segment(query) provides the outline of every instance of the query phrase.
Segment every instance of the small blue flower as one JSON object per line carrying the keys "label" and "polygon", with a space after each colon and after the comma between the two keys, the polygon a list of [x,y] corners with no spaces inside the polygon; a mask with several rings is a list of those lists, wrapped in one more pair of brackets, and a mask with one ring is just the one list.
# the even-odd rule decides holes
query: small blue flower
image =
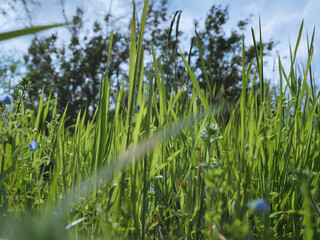
{"label": "small blue flower", "polygon": [[137,105],[135,109],[135,113],[139,113],[140,109],[140,105]]}
{"label": "small blue flower", "polygon": [[208,136],[206,132],[203,132],[202,135],[202,137],[207,138]]}
{"label": "small blue flower", "polygon": [[10,104],[11,102],[12,101],[10,96],[8,95],[7,95],[2,98],[2,102],[5,104]]}
{"label": "small blue flower", "polygon": [[29,147],[31,151],[35,151],[37,149],[38,145],[36,142],[37,141],[32,141],[29,143]]}
{"label": "small blue flower", "polygon": [[248,207],[254,211],[255,213],[264,214],[262,213],[267,213],[269,210],[269,206],[267,202],[263,199],[259,199],[249,202]]}

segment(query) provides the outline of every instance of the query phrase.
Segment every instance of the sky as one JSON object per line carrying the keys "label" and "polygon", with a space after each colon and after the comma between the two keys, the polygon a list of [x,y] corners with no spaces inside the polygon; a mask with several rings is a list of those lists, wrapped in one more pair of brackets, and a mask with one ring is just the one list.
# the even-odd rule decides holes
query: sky
{"label": "sky", "polygon": [[[296,43],[299,31],[302,21],[304,21],[304,26],[302,36],[297,55],[297,63],[306,66],[308,56],[307,51],[307,33],[310,41],[315,26],[315,34],[314,53],[312,63],[312,68],[316,79],[320,77],[320,42],[319,33],[320,19],[319,15],[320,5],[320,0],[244,0],[196,0],[198,4],[194,4],[195,0],[176,0],[173,5],[183,10],[184,16],[182,23],[189,32],[193,32],[192,19],[195,18],[204,20],[207,12],[213,3],[217,5],[225,6],[229,5],[229,20],[226,29],[230,30],[234,29],[239,20],[244,19],[253,14],[247,29],[244,33],[246,45],[252,44],[252,40],[251,27],[254,31],[257,39],[259,31],[259,16],[261,20],[262,36],[264,42],[273,39],[277,44],[273,51],[271,56],[267,58],[268,64],[265,69],[266,74],[274,84],[278,83],[278,57],[279,55],[287,73],[290,69],[289,58],[290,54],[289,47],[289,42],[293,49]],[[317,81],[320,85],[320,80]]]}
{"label": "sky", "polygon": [[[279,55],[287,73],[289,70],[289,42],[294,49],[301,23],[304,19],[304,28],[297,56],[297,63],[302,66],[306,66],[307,60],[307,35],[311,38],[314,26],[316,29],[313,60],[313,70],[315,79],[319,79],[320,73],[320,40],[317,27],[320,25],[320,19],[319,14],[320,4],[320,0],[218,0],[171,0],[169,4],[169,14],[173,14],[176,10],[182,10],[180,22],[180,29],[188,36],[193,35],[194,27],[193,23],[195,19],[202,23],[212,5],[229,6],[229,20],[225,26],[225,31],[228,35],[232,29],[236,29],[237,22],[247,18],[251,15],[250,21],[246,31],[243,32],[246,45],[252,44],[251,27],[255,32],[257,38],[259,30],[259,17],[260,15],[262,30],[262,37],[264,41],[272,40],[277,43],[271,55],[266,59],[268,63],[265,69],[265,74],[273,84],[277,84],[278,80],[277,60]],[[102,21],[105,14],[109,11],[122,19],[117,24],[125,24],[130,19],[131,15],[130,8],[131,0],[38,0],[42,6],[32,6],[29,10],[33,12],[33,17],[32,24],[37,25],[43,25],[60,22],[64,21],[61,12],[61,8],[60,1],[64,2],[66,16],[70,19],[75,14],[77,6],[85,9],[85,13],[84,18],[87,23],[93,22],[95,20]],[[0,8],[7,9],[8,15],[0,17],[0,32],[4,32],[21,28],[30,24],[29,19],[20,14],[15,11],[8,10],[7,5],[0,3]],[[16,49],[21,53],[26,52],[33,36],[29,36],[10,40],[0,43],[0,49],[6,49],[16,53]],[[40,36],[46,36],[58,30],[47,30]],[[189,47],[188,42],[184,42],[181,47],[186,51]],[[59,33],[63,35],[68,31],[65,29],[58,29]],[[23,8],[20,8],[21,13],[25,13]]]}

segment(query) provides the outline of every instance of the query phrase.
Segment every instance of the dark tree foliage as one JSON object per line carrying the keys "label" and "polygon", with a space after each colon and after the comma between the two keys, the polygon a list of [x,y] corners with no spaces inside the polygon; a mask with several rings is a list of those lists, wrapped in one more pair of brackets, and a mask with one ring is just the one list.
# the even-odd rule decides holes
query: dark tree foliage
{"label": "dark tree foliage", "polygon": [[[146,27],[145,46],[146,51],[152,60],[147,63],[147,71],[151,77],[154,73],[152,45],[154,46],[155,53],[162,75],[165,80],[165,86],[167,95],[170,95],[172,88],[176,93],[179,87],[183,85],[187,79],[187,75],[178,50],[181,36],[184,34],[179,30],[180,18],[183,11],[179,10],[169,12],[168,7],[170,1],[166,0],[159,1],[151,1],[151,3],[148,12]],[[187,52],[183,53],[187,56]]]}
{"label": "dark tree foliage", "polygon": [[[240,84],[242,80],[242,35],[239,31],[244,30],[249,20],[247,19],[238,22],[238,31],[234,29],[228,37],[223,29],[229,18],[228,11],[228,7],[223,9],[222,7],[213,5],[209,11],[205,21],[204,29],[198,28],[197,29],[201,45],[202,51],[210,86],[213,89],[215,85],[218,92],[222,88],[223,98],[227,98],[230,100],[235,100],[240,96],[242,85]],[[204,89],[208,88],[204,71],[198,51],[196,53],[197,58],[195,68],[199,71],[198,79],[200,87]],[[249,46],[246,50],[246,66],[255,58],[255,49],[253,46]],[[274,43],[271,41],[262,45],[266,48],[263,54],[265,54],[273,48]]]}
{"label": "dark tree foliage", "polygon": [[[73,123],[80,109],[89,109],[91,113],[97,108],[100,84],[106,70],[112,87],[115,92],[119,91],[123,79],[127,79],[127,66],[129,53],[130,29],[126,28],[114,32],[111,60],[107,69],[109,38],[110,34],[107,30],[114,21],[113,16],[109,13],[105,18],[103,24],[95,22],[93,26],[93,34],[88,36],[83,34],[82,10],[78,9],[76,14],[68,28],[71,36],[69,42],[61,44],[56,34],[42,40],[35,37],[29,49],[29,54],[25,56],[25,62],[28,74],[32,82],[33,89],[30,93],[33,102],[39,100],[40,87],[43,86],[45,97],[51,92],[58,97],[58,108],[62,111],[69,102],[68,113]],[[216,86],[218,92],[224,92],[218,96],[219,100],[228,99],[237,99],[241,91],[241,73],[242,63],[241,59],[242,41],[241,31],[246,27],[248,20],[240,21],[238,25],[238,30],[233,30],[228,36],[223,29],[229,18],[228,9],[213,5],[206,16],[204,27],[194,24],[199,37],[211,89]],[[177,10],[169,13],[168,6],[169,0],[150,1],[145,32],[144,44],[146,57],[146,80],[149,76],[154,80],[154,69],[152,55],[152,43],[154,46],[155,52],[165,84],[168,96],[173,88],[176,93],[185,82],[189,83],[189,91],[192,84],[181,58],[179,49],[180,39],[183,33],[179,30],[180,20],[183,16],[183,11]],[[205,90],[209,87],[206,80],[195,37],[190,40],[190,50],[183,52],[196,75],[200,86]],[[249,63],[255,56],[254,48],[250,46],[246,51],[246,62]],[[273,48],[273,42],[263,44],[265,53]]]}
{"label": "dark tree foliage", "polygon": [[[71,34],[70,42],[66,45],[58,44],[57,36],[53,35],[44,39],[34,38],[25,58],[28,74],[32,82],[31,101],[38,101],[41,90],[41,86],[43,86],[45,96],[48,96],[51,92],[58,97],[58,109],[63,111],[68,103],[68,116],[70,116],[71,120],[75,120],[80,109],[91,109],[93,113],[98,104],[100,84],[107,68],[107,64],[109,41],[110,33],[106,32],[100,24],[95,22],[93,28],[93,35],[89,37],[82,34],[82,10],[78,9],[77,14],[73,19],[72,23],[69,27]],[[120,33],[114,33],[113,39],[112,56],[107,72],[109,78],[113,80],[114,85],[122,81],[122,77],[125,77],[125,71],[120,66],[128,61],[128,36]],[[108,25],[110,18],[109,14],[105,19],[105,25]]]}

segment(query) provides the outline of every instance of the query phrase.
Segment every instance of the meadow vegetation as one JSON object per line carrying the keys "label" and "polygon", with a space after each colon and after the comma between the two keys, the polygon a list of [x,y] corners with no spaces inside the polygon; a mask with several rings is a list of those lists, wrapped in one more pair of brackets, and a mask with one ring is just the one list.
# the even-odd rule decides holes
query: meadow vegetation
{"label": "meadow vegetation", "polygon": [[[255,63],[246,64],[244,49],[242,59],[242,90],[239,100],[235,103],[215,104],[215,88],[202,91],[192,70],[181,51],[181,56],[192,83],[192,92],[185,95],[187,82],[169,96],[165,88],[165,77],[162,73],[161,63],[153,51],[154,72],[148,72],[149,77],[145,79],[143,37],[148,4],[146,0],[137,37],[135,14],[133,10],[129,60],[129,88],[125,89],[124,81],[120,93],[113,93],[107,73],[101,83],[98,107],[93,118],[86,122],[86,111],[78,113],[77,121],[72,126],[65,127],[67,105],[63,115],[57,114],[57,100],[50,97],[46,100],[41,94],[36,109],[28,108],[28,92],[32,79],[23,78],[15,89],[10,89],[10,94],[2,100],[0,127],[0,237],[6,239],[234,239],[318,239],[320,235],[320,198],[319,194],[320,150],[319,94],[316,89],[311,68],[314,32],[308,46],[308,62],[299,72],[295,62],[303,27],[302,22],[295,47],[291,53],[291,67],[287,73],[282,66],[280,56],[278,62],[279,91],[272,92],[269,83],[264,81],[262,47],[257,45],[254,31],[252,36],[256,51]],[[112,118],[108,113],[110,109],[109,99],[111,94],[116,94],[117,101]],[[112,48],[113,32],[110,37],[108,59]],[[0,34],[0,41],[8,35]],[[259,88],[255,89],[255,82],[259,82]],[[262,43],[261,29],[258,36]],[[15,37],[18,33],[11,33],[10,37]],[[210,76],[206,73],[206,79],[210,82]],[[124,97],[125,90],[128,96]]]}

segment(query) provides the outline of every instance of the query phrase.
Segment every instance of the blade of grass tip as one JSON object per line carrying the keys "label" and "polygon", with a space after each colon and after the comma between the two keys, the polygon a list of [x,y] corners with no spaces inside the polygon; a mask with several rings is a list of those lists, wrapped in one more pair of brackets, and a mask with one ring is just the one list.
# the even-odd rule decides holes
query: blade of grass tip
{"label": "blade of grass tip", "polygon": [[194,74],[191,69],[184,56],[180,48],[180,53],[186,67],[188,71],[190,78],[191,79],[196,90],[204,107],[205,111],[206,110],[210,109],[209,105],[205,97],[202,92]]}
{"label": "blade of grass tip", "polygon": [[108,52],[107,67],[108,69],[109,67],[109,62],[111,54],[112,49],[113,35],[113,31],[112,29],[110,36]]}
{"label": "blade of grass tip", "polygon": [[[83,128],[82,120],[83,120],[81,108],[78,113],[76,122],[74,126],[74,134],[72,139],[73,153],[74,153],[71,159],[70,160],[70,165],[71,173],[70,175],[71,179],[70,183],[71,181],[70,187],[74,187],[75,179],[79,162],[80,161],[77,161],[79,158],[82,146],[81,145],[81,135]],[[83,115],[84,117],[85,115],[85,110]]]}
{"label": "blade of grass tip", "polygon": [[179,28],[180,19],[182,11],[183,10],[179,10],[179,12],[176,25],[176,42],[178,42]]}
{"label": "blade of grass tip", "polygon": [[159,124],[161,127],[164,123],[164,117],[166,113],[165,108],[165,103],[166,99],[164,94],[165,89],[162,86],[160,77],[159,68],[155,54],[153,43],[152,42],[152,47],[153,59],[155,71],[156,80],[158,88],[159,96],[160,107],[159,118]]}
{"label": "blade of grass tip", "polygon": [[[307,83],[306,83],[307,81],[308,73],[311,63],[311,62],[313,55],[313,48],[312,46],[311,52],[309,56],[307,66],[305,72],[304,78],[301,91],[299,97],[297,108],[298,109],[300,109],[300,105],[301,106],[304,95],[304,91],[305,92],[307,87]],[[298,111],[295,112],[298,113]]]}
{"label": "blade of grass tip", "polygon": [[211,86],[208,76],[204,60],[202,50],[199,36],[196,30],[195,30],[197,42],[197,45],[199,50],[199,54],[201,61],[203,69],[203,73],[204,73],[207,84],[209,91],[210,97],[209,102],[211,102],[211,97],[213,98]]}
{"label": "blade of grass tip", "polygon": [[[251,100],[253,97],[253,92],[255,80],[256,79],[255,77],[255,73],[254,76],[252,78],[252,83],[249,94],[247,100],[248,98],[247,102],[248,100],[247,108],[251,107],[250,106],[250,104],[252,104]],[[247,85],[250,79],[251,72],[253,63],[253,61],[251,61],[249,66],[247,70],[246,77],[247,81],[246,83]]]}
{"label": "blade of grass tip", "polygon": [[39,130],[42,112],[44,100],[44,86],[43,86],[40,99],[38,108],[37,113],[36,122],[35,120],[34,128],[37,129],[38,132]]}
{"label": "blade of grass tip", "polygon": [[291,88],[293,89],[294,94],[292,94],[293,97],[297,97],[298,95],[298,91],[299,91],[298,87],[297,83],[298,84],[295,78],[294,71],[294,63],[295,65],[293,58],[294,60],[293,52],[292,48],[290,43],[289,42],[290,58],[290,71],[288,76],[291,84]]}
{"label": "blade of grass tip", "polygon": [[[141,19],[140,31],[139,35],[138,46],[138,50],[140,51],[142,47],[142,43],[144,34],[144,30],[146,22],[147,15],[148,11],[149,0],[145,0],[143,11]],[[140,53],[141,55],[141,52]]]}
{"label": "blade of grass tip", "polygon": [[[316,97],[316,94],[314,90],[313,77],[312,72],[313,74],[312,69],[310,65],[309,77],[310,79],[310,83],[312,94],[312,100],[313,102]],[[315,31],[315,27],[314,27],[312,36],[311,41],[311,45],[309,42],[309,37],[307,33],[307,45],[308,51],[308,55],[309,57],[313,48],[313,44]]]}
{"label": "blade of grass tip", "polygon": [[[131,32],[130,43],[129,62],[129,86],[128,105],[128,112],[126,126],[129,132],[129,126],[131,125],[130,120],[131,122],[132,113],[132,109],[134,96],[135,88],[135,78],[136,52],[136,34],[135,15],[135,8],[133,11],[131,23]],[[127,143],[130,140],[128,139]],[[128,136],[129,138],[129,133]]]}
{"label": "blade of grass tip", "polygon": [[241,132],[241,142],[242,144],[241,149],[242,149],[240,154],[242,155],[243,153],[245,141],[245,131],[246,113],[246,84],[247,78],[246,80],[245,63],[245,53],[244,36],[242,36],[242,92],[240,97],[241,99],[240,107],[241,123],[241,128],[240,126]]}
{"label": "blade of grass tip", "polygon": [[143,45],[141,51],[142,52],[141,57],[142,55],[141,59],[140,57],[141,61],[139,61],[139,76],[137,92],[136,105],[141,104],[141,102],[144,97],[143,85],[144,73],[144,60],[143,56],[144,50]]}
{"label": "blade of grass tip", "polygon": [[184,83],[184,84],[180,89],[179,91],[174,98],[172,102],[172,106],[174,106],[177,102],[181,96],[183,92],[186,87],[187,83]]}
{"label": "blade of grass tip", "polygon": [[259,73],[259,79],[260,77],[260,70],[261,72],[260,68],[260,64],[259,53],[256,41],[254,30],[255,29],[251,28],[252,37],[255,49],[255,53],[256,57],[257,65]]}
{"label": "blade of grass tip", "polygon": [[282,134],[283,118],[283,86],[282,69],[281,71],[282,67],[280,56],[278,58],[279,79],[280,85],[280,97],[278,105],[279,111],[278,109],[277,119],[279,119],[278,125],[278,129],[277,146],[278,150],[280,151],[281,138]]}
{"label": "blade of grass tip", "polygon": [[255,34],[253,28],[251,28],[253,42],[254,44],[256,56],[257,66],[259,71],[260,89],[260,103],[261,105],[264,99],[264,88],[263,71],[263,64],[262,59],[263,61],[262,54],[262,41],[261,26],[260,15],[259,17],[259,24],[260,42],[260,51],[258,50],[258,46],[256,41]]}
{"label": "blade of grass tip", "polygon": [[[311,65],[310,68],[310,84],[312,88],[313,94],[313,101],[316,97],[316,94],[314,90],[316,89],[315,83],[314,85],[313,82],[313,72],[311,68]],[[313,45],[315,34],[315,25],[313,31],[313,32],[311,40],[310,46],[314,46]],[[308,45],[308,55],[312,54],[311,53],[311,50],[313,50],[313,47],[309,47]]]}
{"label": "blade of grass tip", "polygon": [[302,34],[304,22],[304,20],[303,20],[300,27],[299,32],[297,39],[297,40],[293,54],[293,57],[291,51],[291,47],[290,47],[291,65],[290,72],[288,77],[292,78],[291,79],[291,82],[292,86],[294,89],[295,95],[292,96],[297,97],[299,96],[296,96],[298,91],[295,79],[294,72],[294,66],[298,49],[300,42]]}
{"label": "blade of grass tip", "polygon": [[52,28],[60,27],[65,25],[65,23],[61,24],[57,24],[40,26],[36,26],[34,27],[17,30],[3,33],[0,33],[0,41],[2,41],[18,37],[25,35],[37,33],[37,32],[45,30]]}
{"label": "blade of grass tip", "polygon": [[54,101],[53,109],[52,114],[52,116],[55,116],[57,111],[57,98],[55,98]]}
{"label": "blade of grass tip", "polygon": [[[191,65],[191,59],[192,53],[194,42],[194,37],[192,37],[190,46],[188,56],[188,64]],[[177,49],[175,54],[177,55]],[[176,60],[176,64],[177,66],[177,62]],[[188,78],[187,81],[189,80]]]}
{"label": "blade of grass tip", "polygon": [[261,98],[263,102],[265,99],[264,81],[263,70],[263,43],[262,36],[261,19],[259,14],[259,26],[260,42],[260,65],[259,70],[260,78],[260,82]]}
{"label": "blade of grass tip", "polygon": [[[300,26],[299,32],[295,48],[294,53],[293,59],[293,63],[295,62],[296,56],[300,42],[302,34],[304,22],[304,20],[303,20]],[[293,65],[291,69],[292,71],[293,67]]]}
{"label": "blade of grass tip", "polygon": [[[159,61],[159,65],[160,79],[161,81],[160,82],[161,86],[159,87],[159,91],[162,91],[163,101],[162,99],[163,105],[163,109],[165,114],[167,111],[167,97],[165,85],[165,82],[162,68],[161,61]],[[175,89],[177,89],[176,87]]]}
{"label": "blade of grass tip", "polygon": [[43,110],[42,116],[41,127],[41,131],[45,131],[46,125],[46,120],[49,110],[51,101],[51,97],[52,93],[51,90],[48,97],[48,99],[44,105],[45,106]]}
{"label": "blade of grass tip", "polygon": [[285,89],[283,90],[283,94],[285,97],[288,87],[289,89],[291,96],[295,96],[295,92],[293,88],[292,89],[292,84],[290,84],[289,78],[285,72],[284,68],[283,68],[282,64],[280,65],[281,69],[280,69],[282,74],[283,74],[284,79],[286,80]]}
{"label": "blade of grass tip", "polygon": [[[122,85],[119,93],[117,97],[117,101],[115,111],[114,118],[114,122],[118,121],[119,120],[119,116],[120,108],[122,105],[123,96],[124,88],[124,79],[123,77]],[[113,124],[113,127],[116,128],[117,124]]]}
{"label": "blade of grass tip", "polygon": [[[164,121],[166,124],[170,122],[168,120],[170,119],[168,114],[166,113],[170,112],[168,110],[168,97],[166,92],[165,81],[165,80],[162,68],[161,61],[159,61],[160,78],[161,80],[161,88],[160,88],[163,93],[162,96],[164,97],[162,103],[163,101],[163,108],[166,115],[164,117]],[[177,92],[177,87],[178,89],[177,83],[175,83],[171,90],[169,101],[172,99],[172,95]],[[176,90],[173,90],[174,89]]]}
{"label": "blade of grass tip", "polygon": [[179,12],[179,11],[180,10],[176,11],[172,20],[169,28],[168,38],[167,42],[168,40],[168,45],[172,44],[171,43],[171,35],[173,27],[174,22],[176,17]]}

